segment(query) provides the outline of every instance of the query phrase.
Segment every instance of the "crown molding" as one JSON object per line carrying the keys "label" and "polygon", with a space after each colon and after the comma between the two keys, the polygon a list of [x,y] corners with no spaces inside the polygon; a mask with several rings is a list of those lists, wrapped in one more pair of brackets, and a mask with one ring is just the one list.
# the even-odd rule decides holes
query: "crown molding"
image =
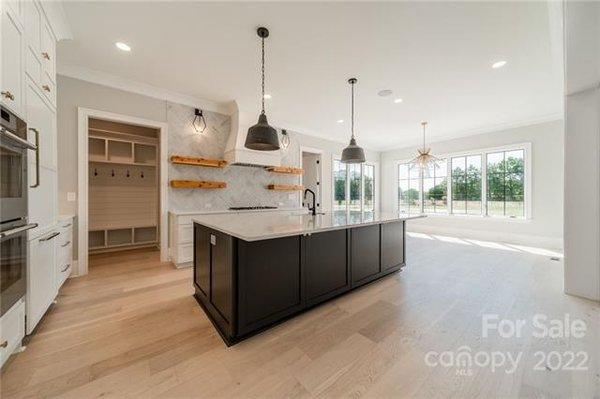
{"label": "crown molding", "polygon": [[57,73],[60,75],[121,90],[143,95],[149,97],[198,108],[212,112],[229,115],[233,114],[233,108],[232,103],[219,103],[204,99],[199,98],[161,88],[144,83],[121,77],[104,72],[91,69],[79,66],[66,64],[57,65]]}

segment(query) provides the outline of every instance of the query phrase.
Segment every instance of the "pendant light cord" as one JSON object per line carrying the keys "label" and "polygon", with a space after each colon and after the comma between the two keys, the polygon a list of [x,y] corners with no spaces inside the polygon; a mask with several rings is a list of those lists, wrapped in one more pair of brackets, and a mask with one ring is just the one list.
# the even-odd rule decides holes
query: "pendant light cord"
{"label": "pendant light cord", "polygon": [[354,139],[354,83],[351,83],[351,138]]}
{"label": "pendant light cord", "polygon": [[261,38],[262,46],[261,44],[262,51],[261,66],[262,64],[261,72],[262,85],[261,83],[262,96],[261,100],[262,102],[262,109],[261,114],[265,114],[265,51],[264,42],[264,38],[265,37]]}

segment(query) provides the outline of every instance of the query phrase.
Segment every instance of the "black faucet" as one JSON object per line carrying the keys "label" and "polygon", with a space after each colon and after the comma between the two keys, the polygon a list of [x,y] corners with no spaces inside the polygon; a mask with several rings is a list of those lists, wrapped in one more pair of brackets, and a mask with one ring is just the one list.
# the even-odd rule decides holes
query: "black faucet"
{"label": "black faucet", "polygon": [[304,194],[304,199],[306,199],[306,194],[310,192],[312,195],[312,207],[313,208],[309,207],[309,210],[313,216],[316,215],[316,196],[314,192],[310,189],[305,189]]}

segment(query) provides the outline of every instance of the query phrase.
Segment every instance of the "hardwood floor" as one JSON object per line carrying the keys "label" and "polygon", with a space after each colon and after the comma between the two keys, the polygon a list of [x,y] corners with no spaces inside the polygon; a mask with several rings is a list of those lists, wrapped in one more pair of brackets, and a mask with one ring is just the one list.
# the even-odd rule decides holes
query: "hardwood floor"
{"label": "hardwood floor", "polygon": [[[528,249],[440,237],[414,235],[406,240],[408,264],[405,270],[321,306],[235,346],[227,349],[192,296],[192,269],[177,270],[170,264],[160,263],[157,251],[143,250],[92,256],[89,276],[68,280],[57,300],[27,344],[27,350],[13,357],[2,371],[2,398],[46,397],[85,398],[135,398],[142,397],[177,398],[359,397],[376,398],[418,397],[422,398],[477,397],[600,397],[600,304],[562,294],[562,261],[551,261],[548,254],[530,254]],[[429,351],[458,351],[466,344],[473,353],[481,351],[524,352],[515,372],[508,374],[503,367],[493,373],[489,367],[429,367],[424,360]],[[537,313],[562,320],[566,314],[585,321],[587,328],[584,338],[533,338],[530,319]],[[538,351],[586,351],[589,355],[587,371],[558,370],[548,358],[541,371],[534,371]],[[520,338],[482,337],[483,314],[498,314],[500,318],[529,320]]]}

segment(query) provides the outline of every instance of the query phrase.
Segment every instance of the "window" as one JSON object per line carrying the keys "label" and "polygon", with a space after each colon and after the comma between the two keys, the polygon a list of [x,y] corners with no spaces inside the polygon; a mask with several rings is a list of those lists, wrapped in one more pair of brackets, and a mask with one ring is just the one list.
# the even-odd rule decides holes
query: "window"
{"label": "window", "polygon": [[364,211],[374,211],[375,185],[375,165],[363,164],[363,176],[364,198]]}
{"label": "window", "polygon": [[481,178],[481,155],[475,155],[471,156],[453,157],[452,162],[451,180],[452,184],[451,189],[452,195],[451,212],[455,214],[481,214],[482,209],[481,194],[482,189]]}
{"label": "window", "polygon": [[423,195],[424,199],[423,204],[423,212],[428,213],[447,213],[447,167],[446,160],[444,159],[438,163],[439,168],[436,168],[432,165],[430,165],[427,176],[423,178]]}
{"label": "window", "polygon": [[495,216],[524,217],[525,212],[524,199],[524,150],[514,150],[491,153],[487,154],[487,215]]}
{"label": "window", "polygon": [[334,200],[333,211],[349,211],[353,212],[374,211],[375,207],[375,165],[371,164],[345,164],[338,160],[333,160],[333,192]]}
{"label": "window", "polygon": [[333,165],[334,202],[333,207],[333,211],[340,210],[346,210],[346,164],[342,163],[338,160],[334,160]]}
{"label": "window", "polygon": [[418,168],[411,168],[409,164],[399,164],[398,198],[399,210],[404,213],[421,213],[421,200],[420,177],[420,172]]}
{"label": "window", "polygon": [[498,149],[454,155],[440,161],[439,168],[430,167],[421,179],[421,169],[412,167],[407,163],[398,163],[398,210],[403,213],[452,214],[523,218],[527,216],[527,188],[526,184],[528,144],[523,144],[521,148]]}

